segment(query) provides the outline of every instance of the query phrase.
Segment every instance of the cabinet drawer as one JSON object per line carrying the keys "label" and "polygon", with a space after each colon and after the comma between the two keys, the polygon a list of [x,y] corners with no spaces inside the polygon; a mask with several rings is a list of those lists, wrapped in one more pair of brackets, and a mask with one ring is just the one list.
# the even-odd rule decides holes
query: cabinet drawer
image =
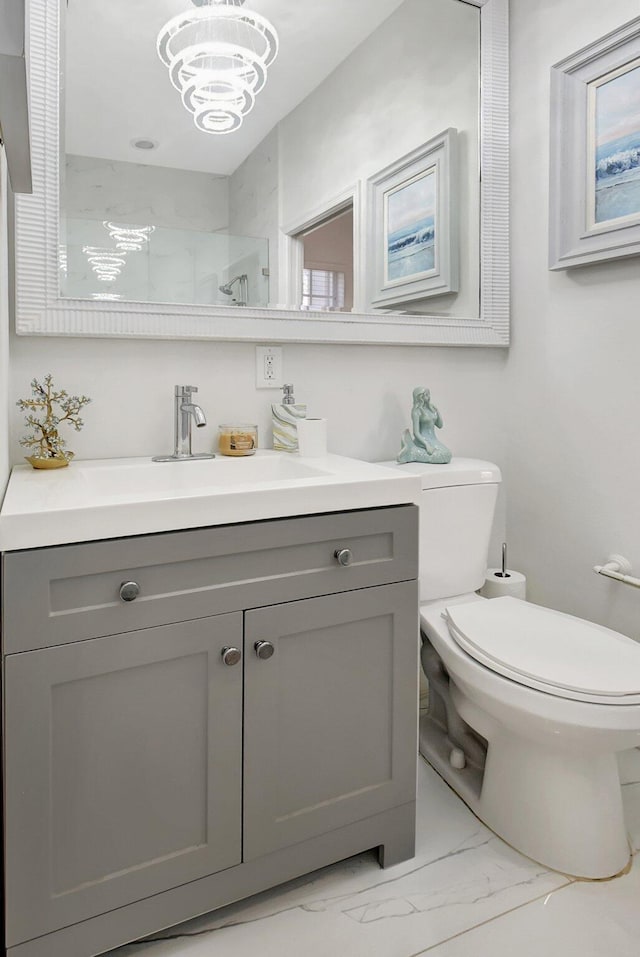
{"label": "cabinet drawer", "polygon": [[[224,526],[8,553],[3,557],[4,651],[8,654],[254,607],[417,578],[418,565],[418,507],[411,505]],[[119,594],[123,582],[135,582],[140,590],[135,600],[123,601]],[[353,561],[345,567],[336,560],[336,550],[349,548]]]}

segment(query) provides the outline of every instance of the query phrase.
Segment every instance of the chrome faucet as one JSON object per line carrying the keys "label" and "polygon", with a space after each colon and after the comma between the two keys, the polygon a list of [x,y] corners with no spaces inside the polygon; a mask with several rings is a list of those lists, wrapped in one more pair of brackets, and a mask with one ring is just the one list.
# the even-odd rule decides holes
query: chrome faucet
{"label": "chrome faucet", "polygon": [[174,429],[175,435],[174,454],[166,456],[154,456],[152,460],[156,462],[169,462],[215,458],[214,453],[192,453],[192,423],[195,422],[197,428],[203,428],[206,424],[206,417],[200,406],[192,402],[192,394],[198,391],[197,387],[188,385],[176,385],[174,392]]}

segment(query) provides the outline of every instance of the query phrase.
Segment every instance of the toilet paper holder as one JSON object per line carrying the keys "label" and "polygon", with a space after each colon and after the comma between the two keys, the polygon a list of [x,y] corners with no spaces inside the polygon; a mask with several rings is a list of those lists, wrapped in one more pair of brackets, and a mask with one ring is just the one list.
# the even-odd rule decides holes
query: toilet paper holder
{"label": "toilet paper holder", "polygon": [[507,570],[507,543],[503,541],[502,545],[501,564],[501,570],[495,573],[496,577],[504,579],[511,577],[510,573]]}
{"label": "toilet paper holder", "polygon": [[631,576],[632,566],[628,559],[616,554],[612,554],[607,559],[606,563],[602,565],[596,565],[592,568],[596,573],[634,587],[640,588],[640,578]]}
{"label": "toilet paper holder", "polygon": [[510,597],[526,600],[526,578],[521,572],[507,568],[507,544],[502,543],[502,560],[500,568],[487,568],[484,584],[478,590],[478,594],[485,598]]}

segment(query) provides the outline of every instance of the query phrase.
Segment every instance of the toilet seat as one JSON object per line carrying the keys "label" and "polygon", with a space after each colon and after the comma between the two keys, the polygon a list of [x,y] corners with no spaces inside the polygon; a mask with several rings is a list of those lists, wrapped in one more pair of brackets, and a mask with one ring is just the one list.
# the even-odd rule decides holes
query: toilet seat
{"label": "toilet seat", "polygon": [[482,665],[516,682],[555,696],[600,704],[633,705],[640,704],[640,644],[627,636],[581,619],[510,597],[503,597],[485,601],[474,601],[446,606],[443,615],[451,635],[459,646]]}

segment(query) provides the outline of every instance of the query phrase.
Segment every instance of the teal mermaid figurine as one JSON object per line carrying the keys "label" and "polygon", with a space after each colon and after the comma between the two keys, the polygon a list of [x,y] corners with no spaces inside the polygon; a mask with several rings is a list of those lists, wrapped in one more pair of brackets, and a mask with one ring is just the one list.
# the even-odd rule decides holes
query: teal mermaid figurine
{"label": "teal mermaid figurine", "polygon": [[452,453],[437,437],[435,433],[436,428],[440,429],[443,425],[441,414],[432,401],[429,388],[418,387],[413,390],[413,405],[411,413],[413,436],[409,429],[404,430],[402,437],[402,447],[396,461],[401,464],[416,462],[432,464],[446,464],[451,461]]}

